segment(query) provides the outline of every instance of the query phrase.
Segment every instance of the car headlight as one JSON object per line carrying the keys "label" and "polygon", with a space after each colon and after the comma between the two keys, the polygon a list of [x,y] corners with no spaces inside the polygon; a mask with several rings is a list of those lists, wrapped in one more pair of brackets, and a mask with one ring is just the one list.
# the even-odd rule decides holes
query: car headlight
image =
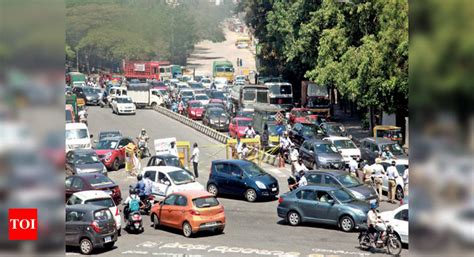
{"label": "car headlight", "polygon": [[191,114],[194,115],[197,113],[195,111],[191,111]]}
{"label": "car headlight", "polygon": [[86,96],[87,101],[88,100],[91,100],[93,98],[90,96]]}
{"label": "car headlight", "polygon": [[326,163],[328,160],[326,158],[322,157],[318,157],[318,160],[323,163]]}
{"label": "car headlight", "polygon": [[210,120],[210,123],[213,124],[216,122],[214,120]]}
{"label": "car headlight", "polygon": [[226,123],[227,124],[229,124],[229,120],[227,118]]}
{"label": "car headlight", "polygon": [[106,161],[108,161],[112,155],[112,152],[107,152],[109,153],[106,153],[104,157]]}
{"label": "car headlight", "polygon": [[260,181],[256,181],[256,184],[259,189],[266,189],[266,188],[265,184]]}
{"label": "car headlight", "polygon": [[356,191],[351,191],[354,197],[359,200],[363,200],[365,199],[364,195]]}

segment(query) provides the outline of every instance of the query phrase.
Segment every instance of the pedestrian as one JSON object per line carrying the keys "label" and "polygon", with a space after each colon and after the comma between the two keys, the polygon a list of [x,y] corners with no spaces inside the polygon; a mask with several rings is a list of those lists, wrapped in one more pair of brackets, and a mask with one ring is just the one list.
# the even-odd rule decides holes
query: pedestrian
{"label": "pedestrian", "polygon": [[408,189],[409,179],[409,170],[407,167],[404,171],[403,175],[404,183],[404,194],[407,195],[408,195],[409,187]]}
{"label": "pedestrian", "polygon": [[245,137],[248,138],[254,138],[256,134],[255,130],[253,129],[252,125],[248,125],[248,126],[244,131]]}
{"label": "pedestrian", "polygon": [[246,160],[247,160],[248,154],[249,154],[249,150],[246,143],[244,143],[242,144],[241,159]]}
{"label": "pedestrian", "polygon": [[387,145],[382,152],[381,157],[383,160],[387,160],[396,159],[395,157],[389,149]]}
{"label": "pedestrian", "polygon": [[367,186],[372,186],[372,178],[373,170],[371,166],[369,165],[367,165],[363,167],[363,178],[364,184],[369,185]]}
{"label": "pedestrian", "polygon": [[300,159],[293,165],[295,166],[294,170],[292,174],[296,177],[298,178],[302,171],[304,172],[308,171],[308,169],[304,164],[302,159]]}
{"label": "pedestrian", "polygon": [[298,187],[302,187],[307,185],[308,184],[307,180],[305,176],[305,170],[300,170],[299,172],[300,178],[298,182]]}
{"label": "pedestrian", "polygon": [[288,184],[289,190],[292,191],[298,187],[298,183],[296,179],[293,175],[290,175],[287,180]]}
{"label": "pedestrian", "polygon": [[390,203],[394,203],[395,195],[396,183],[396,179],[398,176],[398,172],[396,168],[396,162],[394,161],[392,161],[391,166],[390,165],[387,169],[388,183],[388,200]]}
{"label": "pedestrian", "polygon": [[297,149],[293,146],[290,146],[290,156],[292,172],[294,173],[295,171],[295,167],[297,163],[299,158],[299,154]]}
{"label": "pedestrian", "polygon": [[385,171],[382,165],[381,164],[381,160],[380,158],[376,158],[375,161],[375,163],[371,166],[373,173],[376,190],[378,197],[379,202],[381,202],[382,192],[383,177],[385,173]]}
{"label": "pedestrian", "polygon": [[193,163],[194,172],[195,176],[195,178],[198,178],[198,171],[199,155],[200,153],[197,142],[196,144],[195,142],[193,145],[193,150],[192,154],[191,159]]}
{"label": "pedestrian", "polygon": [[263,132],[261,137],[261,141],[262,149],[265,151],[266,150],[268,146],[269,136],[268,130],[268,126],[266,123],[264,126]]}
{"label": "pedestrian", "polygon": [[357,158],[358,157],[353,157],[349,162],[349,170],[351,175],[353,176],[357,176],[358,165]]}
{"label": "pedestrian", "polygon": [[179,155],[178,150],[176,146],[176,142],[174,141],[173,140],[170,144],[169,154],[170,152],[170,154],[175,156],[179,158]]}

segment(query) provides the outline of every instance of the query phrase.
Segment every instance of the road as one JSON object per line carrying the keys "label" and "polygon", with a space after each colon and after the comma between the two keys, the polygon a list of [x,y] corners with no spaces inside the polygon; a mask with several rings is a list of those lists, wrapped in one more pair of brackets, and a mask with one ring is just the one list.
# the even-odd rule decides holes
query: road
{"label": "road", "polygon": [[[153,255],[170,256],[174,253],[181,253],[187,256],[257,256],[262,255],[295,256],[319,256],[314,253],[329,254],[334,253],[338,256],[378,255],[362,251],[358,248],[357,233],[345,233],[332,226],[310,225],[304,225],[297,227],[292,227],[284,223],[276,214],[277,200],[272,201],[249,203],[243,199],[219,197],[219,201],[224,205],[227,224],[223,235],[216,235],[205,233],[198,234],[193,238],[185,238],[180,231],[169,229],[153,229],[148,216],[144,216],[145,232],[138,235],[133,235],[123,232],[114,249],[107,251],[101,250],[96,253],[102,256],[110,256],[127,255],[132,256]],[[138,110],[137,114],[132,116],[120,116],[113,114],[109,108],[89,107],[89,125],[91,133],[95,135],[104,130],[120,130],[125,136],[136,137],[142,128],[146,128],[151,139],[170,137],[175,137],[179,140],[197,142],[201,147],[200,177],[196,180],[205,186],[208,177],[210,164],[212,160],[225,158],[224,149],[219,143],[180,123],[152,110]],[[122,168],[120,171],[109,172],[109,177],[120,185],[124,199],[128,194],[127,189],[129,184],[136,184],[136,178],[128,176]],[[287,192],[286,179],[290,169],[278,169],[262,163],[263,168],[278,179],[281,192]],[[68,247],[67,254],[72,255],[78,254],[78,249]],[[382,203],[382,210],[395,207],[386,203]]]}

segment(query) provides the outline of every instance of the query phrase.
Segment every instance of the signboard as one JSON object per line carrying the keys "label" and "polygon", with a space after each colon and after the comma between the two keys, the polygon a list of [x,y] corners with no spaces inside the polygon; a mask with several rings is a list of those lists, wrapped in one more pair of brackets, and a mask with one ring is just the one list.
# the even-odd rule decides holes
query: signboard
{"label": "signboard", "polygon": [[134,66],[134,71],[139,71],[144,72],[145,70],[145,64],[139,64],[135,63]]}
{"label": "signboard", "polygon": [[171,138],[155,139],[154,142],[155,153],[156,155],[165,154],[171,154],[171,142],[174,142],[176,148],[176,138],[173,137]]}

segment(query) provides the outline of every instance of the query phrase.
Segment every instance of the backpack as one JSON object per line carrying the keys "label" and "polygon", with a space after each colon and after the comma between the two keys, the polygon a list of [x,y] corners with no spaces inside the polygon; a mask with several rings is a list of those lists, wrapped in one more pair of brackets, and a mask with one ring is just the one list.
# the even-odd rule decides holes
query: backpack
{"label": "backpack", "polygon": [[130,202],[129,203],[129,210],[132,212],[139,211],[140,209],[140,201],[138,197],[132,197]]}

